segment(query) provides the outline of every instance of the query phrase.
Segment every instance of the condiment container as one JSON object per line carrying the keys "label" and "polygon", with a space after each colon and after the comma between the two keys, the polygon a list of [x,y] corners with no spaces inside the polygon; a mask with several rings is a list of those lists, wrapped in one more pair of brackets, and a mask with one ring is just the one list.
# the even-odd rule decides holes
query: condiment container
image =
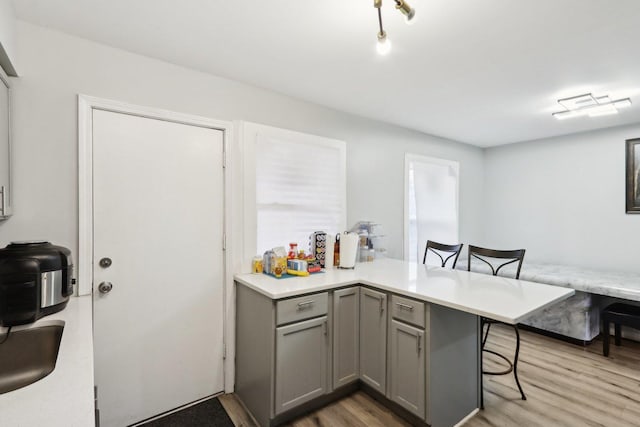
{"label": "condiment container", "polygon": [[297,258],[298,250],[298,244],[294,242],[293,242],[289,244],[290,248],[289,253],[288,251],[287,258],[289,259],[293,259]]}
{"label": "condiment container", "polygon": [[263,259],[263,272],[268,274],[272,274],[272,265],[275,259],[275,255],[274,251],[270,250],[264,252]]}
{"label": "condiment container", "polygon": [[263,272],[263,258],[259,256],[257,256],[252,259],[252,273],[257,274],[259,274]]}

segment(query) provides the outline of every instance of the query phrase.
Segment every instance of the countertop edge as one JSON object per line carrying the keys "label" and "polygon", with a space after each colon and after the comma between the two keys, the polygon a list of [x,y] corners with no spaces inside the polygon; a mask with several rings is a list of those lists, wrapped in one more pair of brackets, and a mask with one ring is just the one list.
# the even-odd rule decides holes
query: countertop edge
{"label": "countertop edge", "polygon": [[421,301],[435,304],[472,314],[493,319],[505,323],[514,325],[519,323],[534,314],[558,302],[567,299],[576,293],[573,289],[567,289],[567,292],[557,297],[553,300],[537,308],[515,318],[511,318],[480,310],[475,309],[462,305],[427,296],[396,288],[392,286],[376,283],[366,280],[361,280],[356,282],[358,283],[367,286],[420,300]]}
{"label": "countertop edge", "polygon": [[[358,284],[362,284],[363,280],[347,280],[323,285],[319,285],[309,290],[284,292],[277,295],[273,294],[258,286],[244,279],[240,276],[236,275],[233,280],[275,301],[317,292],[330,290],[346,286]],[[278,280],[277,278],[272,280]]]}

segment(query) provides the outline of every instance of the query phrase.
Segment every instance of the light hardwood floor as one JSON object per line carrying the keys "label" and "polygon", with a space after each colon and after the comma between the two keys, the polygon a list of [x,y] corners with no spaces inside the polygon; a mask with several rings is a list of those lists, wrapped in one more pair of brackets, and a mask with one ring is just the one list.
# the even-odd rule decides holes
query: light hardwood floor
{"label": "light hardwood floor", "polygon": [[[640,426],[640,344],[623,339],[622,348],[612,345],[609,359],[602,356],[602,344],[599,340],[586,347],[574,345],[526,331],[521,331],[521,352],[518,370],[521,383],[528,401],[521,400],[512,375],[498,376],[484,376],[484,390],[485,408],[465,424],[466,427],[509,426],[543,427],[570,426],[609,426],[613,427]],[[296,427],[319,426],[381,426],[388,427],[409,425],[363,392],[357,392],[352,395],[298,419],[288,425]],[[515,339],[512,328],[494,324],[486,347],[510,354],[514,351]],[[220,399],[236,426],[255,426],[234,395],[227,395]],[[491,369],[500,366],[492,355],[485,355],[485,368]]]}

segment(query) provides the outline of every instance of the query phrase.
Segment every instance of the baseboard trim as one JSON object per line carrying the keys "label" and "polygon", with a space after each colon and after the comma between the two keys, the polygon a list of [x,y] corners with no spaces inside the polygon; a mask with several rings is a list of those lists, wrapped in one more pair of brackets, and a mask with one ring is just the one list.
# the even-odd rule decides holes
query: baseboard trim
{"label": "baseboard trim", "polygon": [[408,422],[413,426],[420,427],[427,427],[428,425],[425,421],[390,399],[360,380],[359,385],[361,390],[394,413]]}
{"label": "baseboard trim", "polygon": [[478,407],[471,412],[464,418],[461,421],[454,425],[454,427],[460,427],[467,423],[470,420],[478,413],[479,413],[480,409]]}

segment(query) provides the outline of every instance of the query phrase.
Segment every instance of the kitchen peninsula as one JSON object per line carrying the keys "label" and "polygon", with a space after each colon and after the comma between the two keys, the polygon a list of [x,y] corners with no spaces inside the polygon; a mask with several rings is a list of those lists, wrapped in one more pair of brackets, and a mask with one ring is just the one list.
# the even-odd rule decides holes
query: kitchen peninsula
{"label": "kitchen peninsula", "polygon": [[237,313],[236,354],[236,392],[261,425],[277,425],[361,387],[415,425],[452,426],[474,413],[480,402],[481,366],[479,347],[479,320],[481,316],[515,325],[531,315],[573,295],[574,290],[518,280],[428,266],[396,260],[384,259],[358,265],[352,270],[331,270],[305,278],[276,279],[265,275],[244,274],[235,276]]}

